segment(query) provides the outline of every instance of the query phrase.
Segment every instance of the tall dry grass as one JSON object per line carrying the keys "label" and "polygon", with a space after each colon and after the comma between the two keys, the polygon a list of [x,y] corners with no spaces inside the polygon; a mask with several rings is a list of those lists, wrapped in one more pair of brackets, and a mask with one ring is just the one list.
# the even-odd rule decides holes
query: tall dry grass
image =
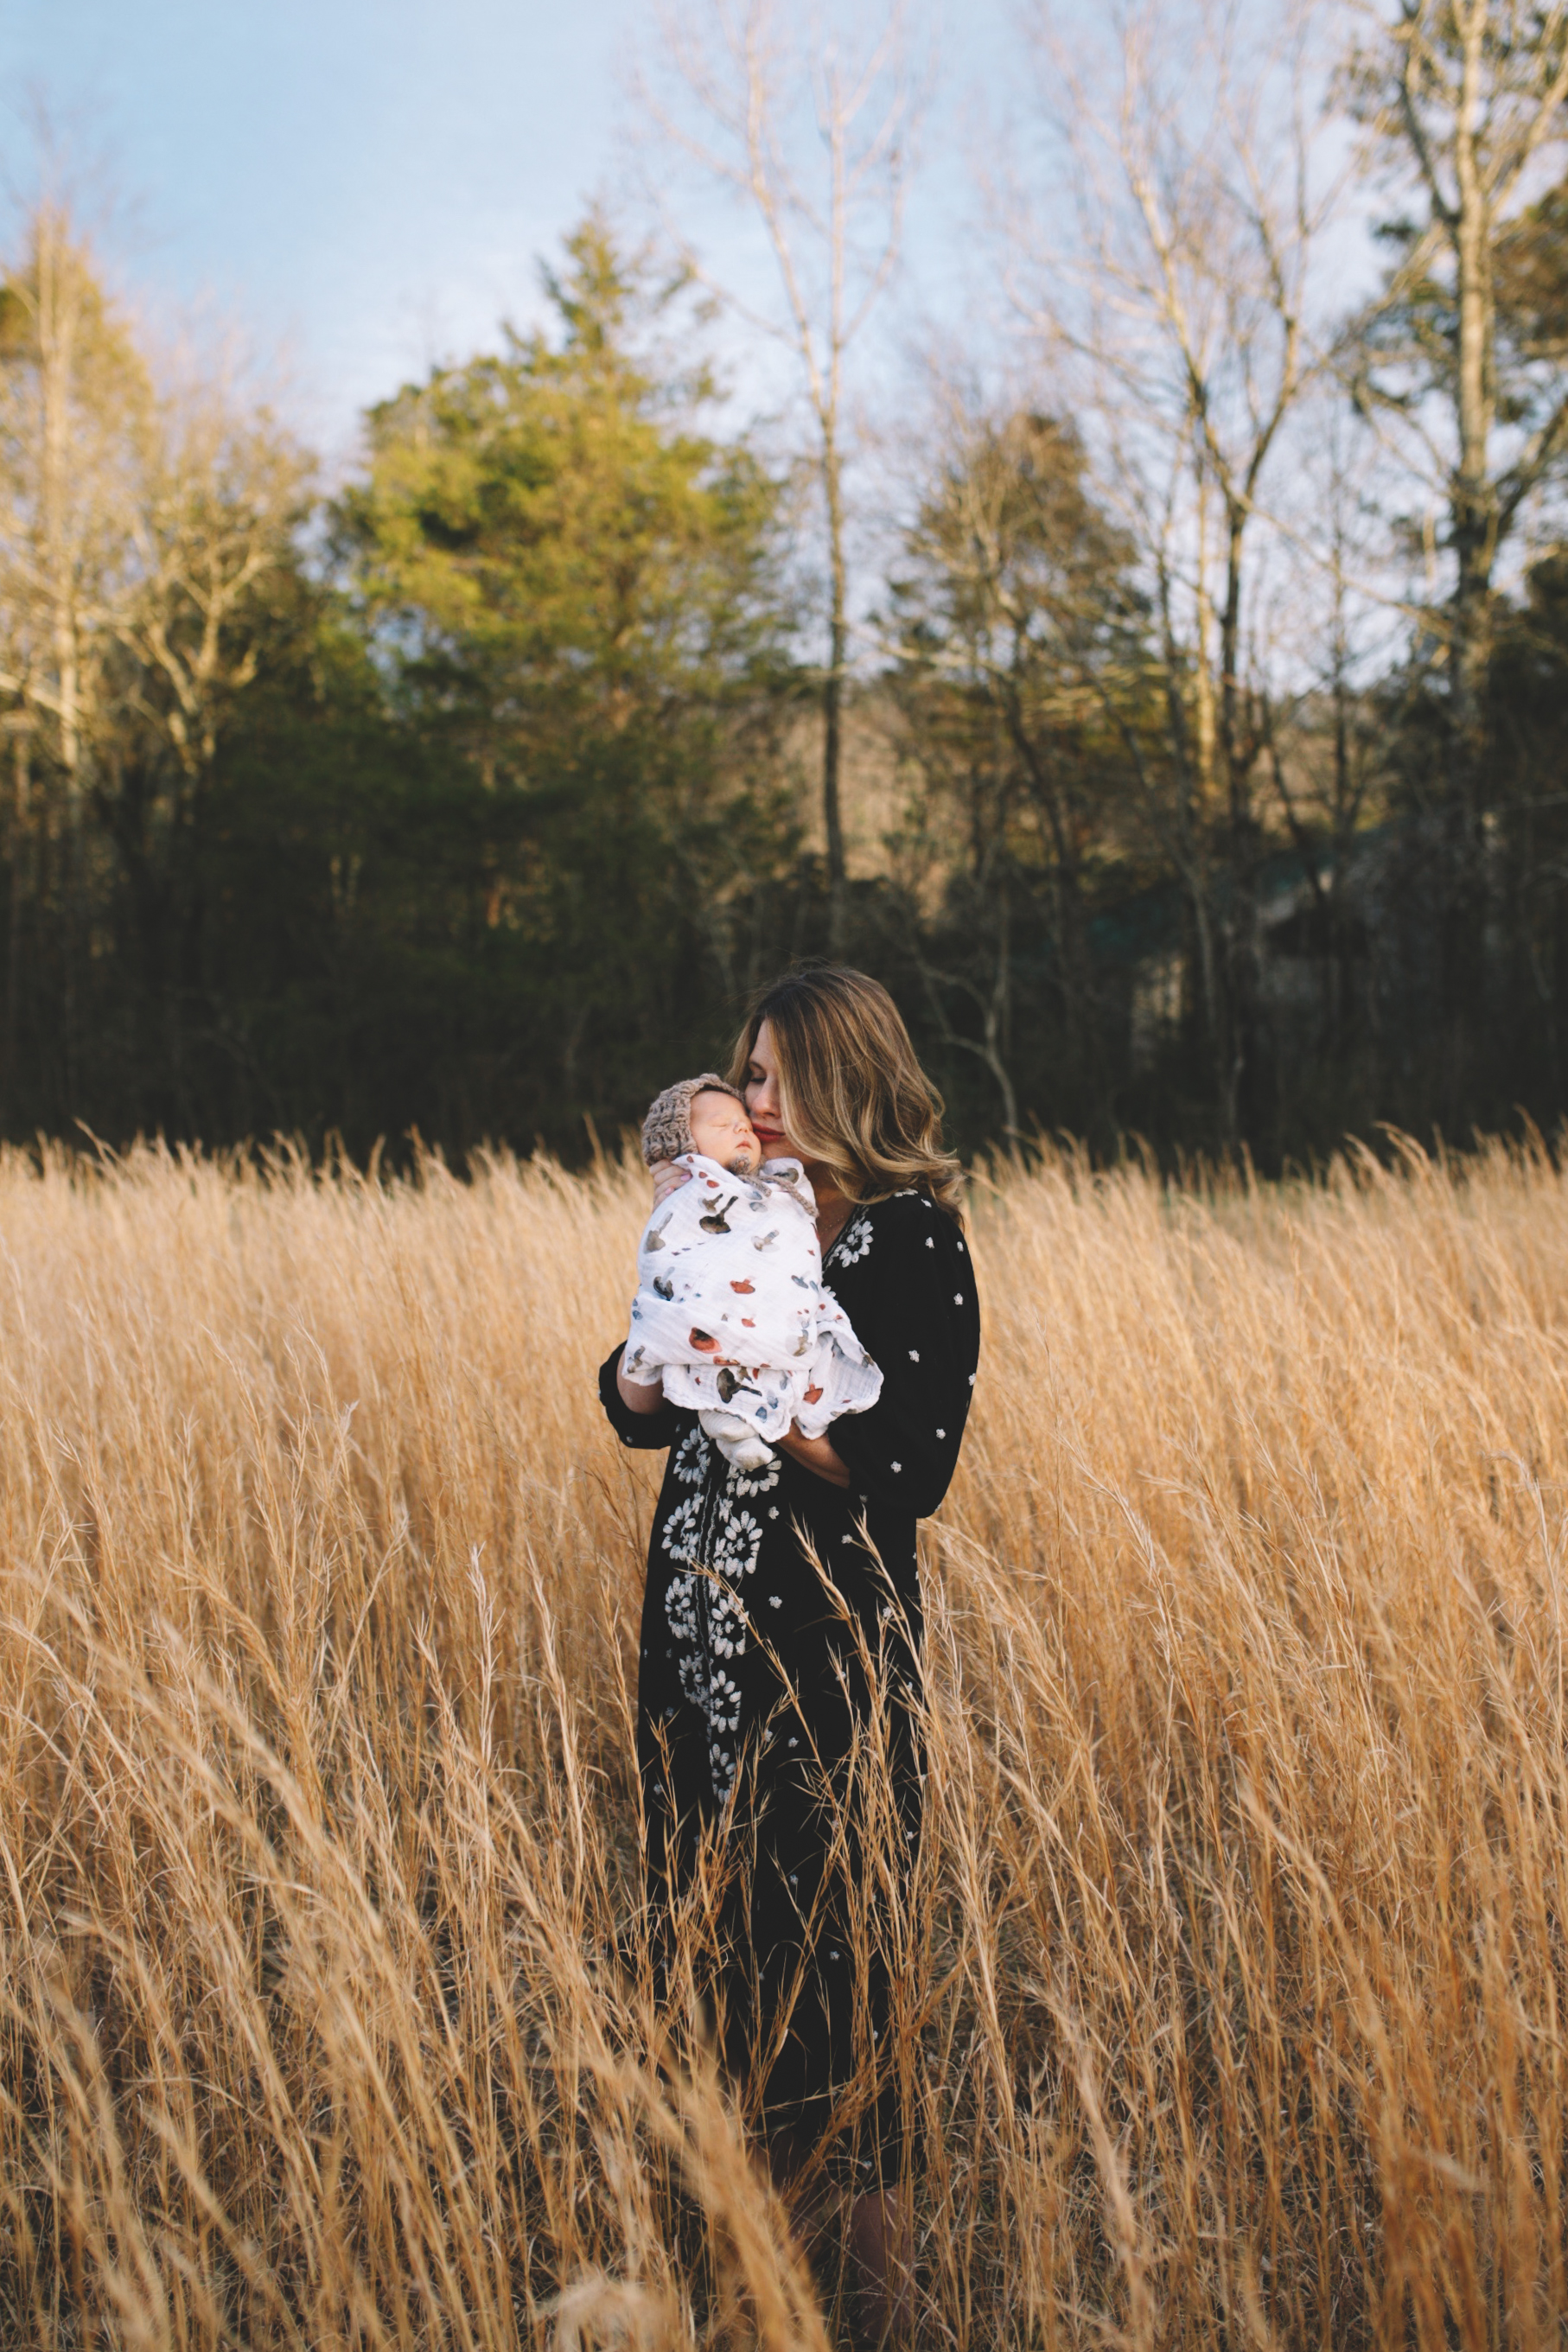
{"label": "tall dry grass", "polygon": [[[621,1326],[643,1187],[617,1169],[580,1180],[510,1162],[385,1187],[279,1163],[267,1174],[142,1152],[111,1168],[0,1162],[0,2340],[56,2346],[822,2345],[833,2331],[697,2038],[656,2008],[639,1937],[631,1680],[654,1464],[624,1456],[599,1422],[592,1375]],[[961,1480],[927,1543],[931,1702],[926,1997],[901,2050],[915,2125],[921,2342],[933,2346],[1555,2344],[1568,2309],[1563,1491],[1568,1464],[1568,1186],[1545,1156],[1492,1151],[1465,1168],[1342,1166],[1321,1187],[1204,1193],[1054,1162],[978,1192],[986,1350]]]}

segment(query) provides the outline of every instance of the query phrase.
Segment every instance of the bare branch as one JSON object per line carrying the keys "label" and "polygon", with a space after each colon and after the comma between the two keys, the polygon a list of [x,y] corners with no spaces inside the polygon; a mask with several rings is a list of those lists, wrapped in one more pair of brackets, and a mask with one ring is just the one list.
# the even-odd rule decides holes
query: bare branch
{"label": "bare branch", "polygon": [[[773,263],[783,314],[767,312],[692,259],[702,282],[792,351],[813,419],[813,462],[822,497],[828,584],[824,692],[823,809],[834,941],[842,939],[847,887],[840,803],[841,704],[848,657],[848,599],[845,489],[847,364],[891,279],[901,250],[910,145],[925,94],[913,58],[909,0],[873,0],[869,34],[832,38],[782,0],[707,0],[679,7],[661,0],[659,71],[640,77],[638,98],[666,145],[694,165],[700,179],[736,195],[763,230]],[[656,198],[667,217],[671,201],[662,188]]]}

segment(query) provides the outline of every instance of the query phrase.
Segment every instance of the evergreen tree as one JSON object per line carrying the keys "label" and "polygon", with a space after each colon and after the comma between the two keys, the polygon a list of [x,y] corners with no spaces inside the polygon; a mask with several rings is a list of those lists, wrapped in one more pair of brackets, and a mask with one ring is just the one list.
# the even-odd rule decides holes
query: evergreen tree
{"label": "evergreen tree", "polygon": [[470,864],[467,904],[447,908],[492,999],[488,1055],[512,1074],[516,1117],[559,1134],[584,1113],[632,1116],[668,1060],[711,1044],[711,1007],[752,978],[756,895],[793,853],[785,803],[771,783],[790,616],[782,592],[778,489],[746,448],[699,431],[695,418],[714,392],[707,373],[659,365],[658,338],[682,289],[657,282],[595,214],[568,240],[564,270],[546,277],[557,331],[507,336],[504,352],[434,373],[371,413],[369,472],[339,507],[340,535],[398,709],[464,813]]}

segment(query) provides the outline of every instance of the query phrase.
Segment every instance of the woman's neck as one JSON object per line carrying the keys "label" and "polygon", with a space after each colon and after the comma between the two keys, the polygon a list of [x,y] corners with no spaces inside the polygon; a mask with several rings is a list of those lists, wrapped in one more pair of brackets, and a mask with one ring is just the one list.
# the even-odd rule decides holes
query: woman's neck
{"label": "woman's neck", "polygon": [[805,1172],[812,1184],[816,1204],[816,1224],[820,1247],[825,1254],[847,1222],[854,1204],[837,1186],[827,1170],[820,1165],[815,1170],[808,1166]]}

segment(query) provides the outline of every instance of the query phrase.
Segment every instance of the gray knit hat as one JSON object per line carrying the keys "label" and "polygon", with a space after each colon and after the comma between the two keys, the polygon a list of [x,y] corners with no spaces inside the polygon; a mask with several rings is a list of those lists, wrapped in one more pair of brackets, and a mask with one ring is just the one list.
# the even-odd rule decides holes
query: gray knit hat
{"label": "gray knit hat", "polygon": [[651,1105],[642,1129],[642,1153],[648,1167],[694,1150],[689,1123],[689,1106],[697,1092],[718,1091],[743,1104],[743,1096],[716,1073],[707,1072],[671,1086],[658,1097]]}

